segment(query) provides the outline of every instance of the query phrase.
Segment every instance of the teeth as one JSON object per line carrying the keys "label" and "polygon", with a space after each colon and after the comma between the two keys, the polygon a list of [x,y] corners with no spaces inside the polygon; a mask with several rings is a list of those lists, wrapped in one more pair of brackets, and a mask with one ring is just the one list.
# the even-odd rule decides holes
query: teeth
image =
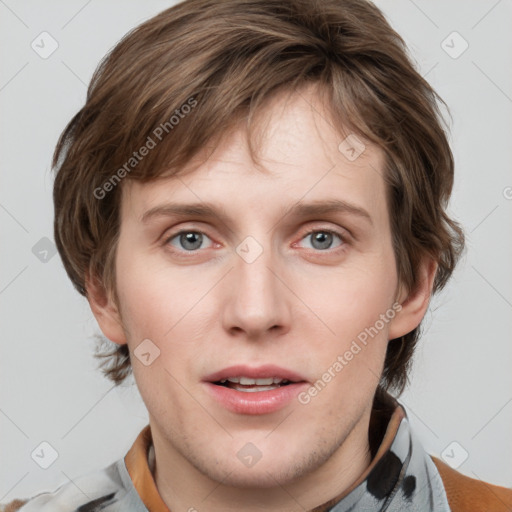
{"label": "teeth", "polygon": [[286,379],[281,379],[281,377],[268,377],[264,379],[252,379],[249,377],[228,377],[227,379],[223,379],[219,382],[224,385],[226,382],[230,382],[234,384],[240,384],[243,386],[270,386],[273,384],[283,384],[289,381]]}
{"label": "teeth", "polygon": [[253,379],[245,377],[240,377],[240,384],[245,385],[267,386],[273,384],[273,378],[269,378]]}
{"label": "teeth", "polygon": [[267,385],[259,386],[245,387],[241,385],[236,385],[231,388],[237,391],[246,392],[251,392],[268,391],[279,388],[281,386],[275,385],[277,386],[271,386]]}
{"label": "teeth", "polygon": [[256,379],[249,378],[244,376],[238,377],[230,377],[226,379],[221,380],[221,383],[228,381],[232,383],[244,385],[269,386],[273,384],[279,384],[284,382],[288,382],[287,380],[275,377],[264,378]]}

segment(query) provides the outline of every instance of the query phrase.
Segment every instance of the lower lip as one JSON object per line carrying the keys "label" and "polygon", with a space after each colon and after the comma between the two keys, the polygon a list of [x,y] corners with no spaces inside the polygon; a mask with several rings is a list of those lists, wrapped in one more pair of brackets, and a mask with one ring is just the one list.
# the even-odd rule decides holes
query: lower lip
{"label": "lower lip", "polygon": [[207,382],[205,382],[208,391],[222,406],[231,411],[239,414],[258,415],[271,413],[280,410],[290,403],[302,390],[308,387],[307,382],[294,383],[279,387],[269,391],[247,392],[240,391],[227,387]]}

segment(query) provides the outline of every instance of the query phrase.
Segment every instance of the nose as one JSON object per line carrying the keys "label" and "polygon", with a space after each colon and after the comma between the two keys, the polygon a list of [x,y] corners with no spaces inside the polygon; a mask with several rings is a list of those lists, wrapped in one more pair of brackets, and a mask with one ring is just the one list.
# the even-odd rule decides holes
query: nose
{"label": "nose", "polygon": [[[289,330],[291,311],[289,302],[291,293],[283,282],[283,268],[277,256],[267,245],[254,261],[241,251],[233,253],[234,268],[230,271],[224,284],[225,301],[223,311],[223,320],[225,329],[233,335],[243,336],[252,340],[262,339],[283,334]],[[250,251],[255,250],[254,245]]]}

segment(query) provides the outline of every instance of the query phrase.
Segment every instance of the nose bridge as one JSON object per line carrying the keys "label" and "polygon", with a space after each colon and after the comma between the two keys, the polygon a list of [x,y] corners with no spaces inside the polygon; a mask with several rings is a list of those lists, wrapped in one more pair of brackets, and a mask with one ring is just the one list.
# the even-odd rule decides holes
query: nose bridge
{"label": "nose bridge", "polygon": [[251,312],[254,316],[266,314],[271,310],[271,304],[275,299],[275,275],[268,270],[275,264],[275,259],[268,236],[263,240],[261,236],[259,238],[260,242],[250,235],[240,243],[236,250],[238,258],[235,264],[236,272],[238,283],[237,289],[239,301],[243,304],[247,312]]}
{"label": "nose bridge", "polygon": [[228,323],[227,328],[239,328],[252,336],[257,336],[276,326],[284,327],[288,320],[283,288],[275,274],[279,266],[279,254],[273,251],[271,238],[268,232],[257,236],[247,236],[236,248],[234,258],[234,268],[231,274],[231,285],[233,292],[231,296],[231,303],[227,308],[227,315],[225,319]]}

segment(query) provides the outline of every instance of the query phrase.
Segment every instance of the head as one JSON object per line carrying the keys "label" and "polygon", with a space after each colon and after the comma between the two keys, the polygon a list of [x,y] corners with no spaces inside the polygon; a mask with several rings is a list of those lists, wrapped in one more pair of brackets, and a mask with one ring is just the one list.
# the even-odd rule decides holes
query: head
{"label": "head", "polygon": [[[377,389],[401,392],[406,384],[410,363],[430,296],[445,286],[463,249],[463,231],[445,212],[453,185],[453,160],[439,109],[442,100],[414,68],[402,40],[375,6],[365,1],[190,0],[170,8],[128,33],[100,64],[91,81],[85,106],[74,116],[60,138],[54,157],[55,240],[68,274],[77,290],[87,298],[111,349],[101,356],[106,375],[119,385],[132,370],[155,427],[206,475],[230,468],[224,456],[255,440],[262,453],[272,453],[292,434],[298,441],[281,454],[281,464],[260,468],[274,467],[284,480],[328,459],[368,416]],[[258,365],[285,363],[307,384],[294,402],[282,410],[260,415],[243,415],[219,408],[213,399],[207,415],[198,403],[209,403],[208,378],[231,365]],[[219,434],[219,451],[207,444],[198,427],[206,423]],[[136,355],[138,346],[149,347],[155,361],[146,366]],[[298,434],[284,418],[291,413],[305,428]],[[261,435],[282,422],[278,432],[268,437]],[[324,208],[327,201],[344,205],[337,210]],[[172,207],[186,204],[190,207],[178,214]]]}

